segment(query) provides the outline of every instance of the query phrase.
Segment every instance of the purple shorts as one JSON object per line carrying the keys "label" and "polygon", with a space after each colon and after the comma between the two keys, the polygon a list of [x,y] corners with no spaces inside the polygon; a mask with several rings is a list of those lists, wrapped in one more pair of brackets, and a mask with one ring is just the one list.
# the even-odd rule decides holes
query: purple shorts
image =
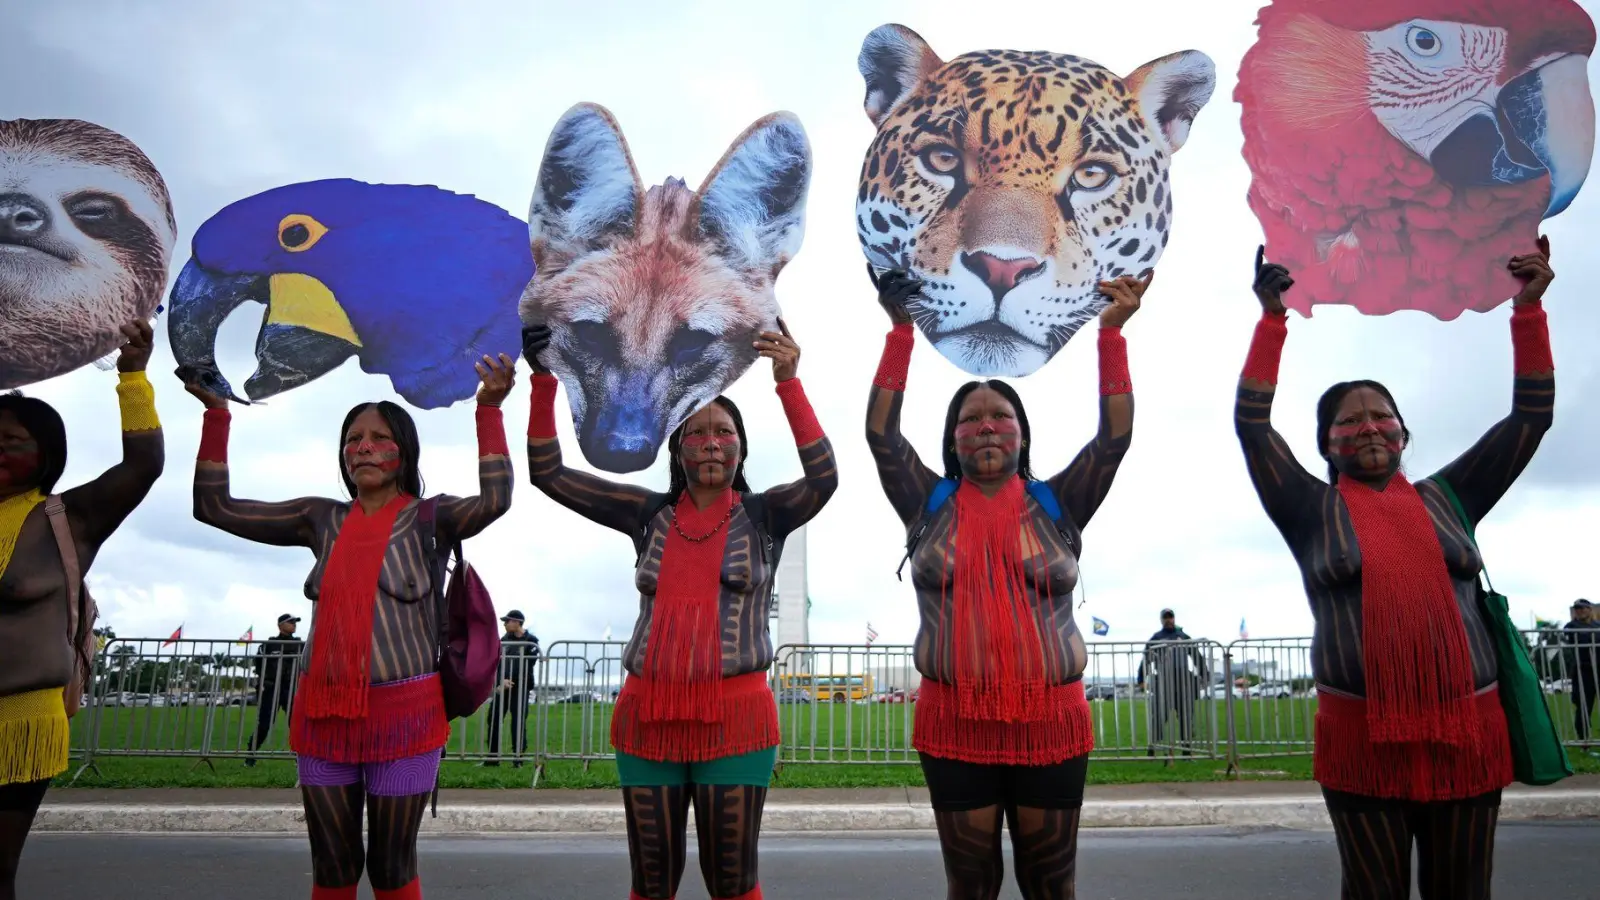
{"label": "purple shorts", "polygon": [[386,762],[354,764],[345,764],[303,755],[296,757],[300,785],[312,787],[339,787],[364,783],[367,794],[384,797],[398,797],[429,793],[435,788],[443,751],[435,750],[414,756]]}

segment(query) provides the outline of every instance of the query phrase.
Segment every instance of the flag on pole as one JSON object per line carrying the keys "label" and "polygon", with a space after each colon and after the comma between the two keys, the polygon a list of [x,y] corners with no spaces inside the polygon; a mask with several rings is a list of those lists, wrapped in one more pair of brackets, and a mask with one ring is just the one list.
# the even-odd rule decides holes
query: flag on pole
{"label": "flag on pole", "polygon": [[1109,632],[1109,626],[1107,622],[1097,617],[1092,617],[1092,629],[1094,634],[1098,636],[1106,636]]}
{"label": "flag on pole", "polygon": [[878,633],[868,621],[866,632],[866,643],[869,645],[875,641],[878,636]]}
{"label": "flag on pole", "polygon": [[236,643],[242,645],[246,645],[253,641],[253,624],[241,637]]}
{"label": "flag on pole", "polygon": [[179,628],[160,646],[165,647],[171,645],[182,639],[184,625],[180,624]]}
{"label": "flag on pole", "polygon": [[1245,618],[1242,617],[1239,628],[1239,638],[1242,640],[1249,640],[1249,633],[1246,624]]}

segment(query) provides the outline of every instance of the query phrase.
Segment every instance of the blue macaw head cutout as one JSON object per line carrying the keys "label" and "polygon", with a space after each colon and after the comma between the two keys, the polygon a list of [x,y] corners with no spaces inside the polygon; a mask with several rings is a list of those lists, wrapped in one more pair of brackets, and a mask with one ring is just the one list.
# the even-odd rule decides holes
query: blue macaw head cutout
{"label": "blue macaw head cutout", "polygon": [[355,357],[364,372],[388,376],[397,394],[422,409],[440,408],[474,395],[479,380],[473,365],[485,355],[518,355],[520,340],[516,304],[534,269],[525,223],[493,204],[431,186],[376,184],[340,179],[292,184],[232,203],[203,224],[194,237],[191,257],[172,291],[169,331],[175,357],[187,376],[215,393],[240,400],[215,362],[215,338],[224,320],[247,300],[266,305],[255,351],[258,367],[243,386],[250,400],[260,400],[307,383]]}

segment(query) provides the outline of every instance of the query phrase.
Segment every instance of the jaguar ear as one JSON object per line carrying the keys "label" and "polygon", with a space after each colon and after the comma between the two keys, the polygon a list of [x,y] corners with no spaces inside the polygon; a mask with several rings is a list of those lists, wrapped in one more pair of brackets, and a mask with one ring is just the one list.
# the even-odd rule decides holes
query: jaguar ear
{"label": "jaguar ear", "polygon": [[1191,126],[1199,112],[1210,100],[1215,89],[1216,77],[1214,62],[1201,51],[1186,50],[1160,58],[1140,67],[1124,79],[1125,85],[1137,99],[1141,110],[1156,132],[1164,139],[1169,153],[1177,152],[1186,142]]}
{"label": "jaguar ear", "polygon": [[864,106],[869,118],[877,127],[899,103],[914,90],[918,83],[945,64],[920,35],[903,25],[887,24],[872,31],[865,39],[858,58],[858,68],[865,81],[866,91]]}

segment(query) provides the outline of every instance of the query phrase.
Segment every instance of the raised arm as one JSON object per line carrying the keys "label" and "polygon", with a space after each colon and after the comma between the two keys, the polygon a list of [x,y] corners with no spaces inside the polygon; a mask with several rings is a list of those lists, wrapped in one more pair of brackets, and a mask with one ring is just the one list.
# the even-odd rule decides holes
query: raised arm
{"label": "raised arm", "polygon": [[1294,541],[1300,534],[1299,522],[1304,515],[1316,513],[1308,507],[1326,486],[1303,468],[1271,424],[1270,417],[1282,351],[1287,335],[1287,314],[1280,297],[1294,282],[1285,268],[1276,264],[1263,264],[1263,250],[1258,250],[1255,290],[1263,305],[1263,314],[1257,325],[1236,392],[1235,425],[1252,482],[1267,514],[1287,540]]}
{"label": "raised arm", "polygon": [[801,458],[803,477],[797,481],[769,489],[763,494],[775,537],[782,537],[803,526],[818,514],[838,488],[837,464],[830,444],[817,419],[796,373],[801,352],[783,320],[778,320],[781,333],[763,332],[755,345],[762,355],[772,360],[776,389],[792,431]]}
{"label": "raised arm", "polygon": [[514,361],[502,354],[497,361],[487,356],[477,366],[482,384],[477,395],[476,424],[480,493],[471,497],[441,496],[438,508],[438,526],[456,541],[463,541],[475,536],[507,512],[511,503],[513,474],[504,427],[501,405],[514,384]]}
{"label": "raised arm", "polygon": [[923,464],[912,445],[900,433],[900,420],[910,361],[915,342],[915,330],[906,306],[922,285],[902,272],[893,271],[873,279],[879,293],[879,301],[889,313],[893,326],[888,336],[869,397],[866,422],[866,438],[873,455],[883,490],[897,514],[908,526],[918,519],[939,476]]}
{"label": "raised arm", "polygon": [[187,389],[206,403],[200,446],[197,458],[193,489],[195,519],[246,540],[277,546],[314,546],[313,518],[319,506],[334,503],[328,499],[306,497],[282,502],[270,502],[236,499],[231,495],[227,454],[231,415],[224,400],[191,383]]}
{"label": "raised arm", "polygon": [[1131,444],[1134,404],[1125,338],[1121,328],[1138,309],[1152,276],[1145,279],[1126,277],[1101,284],[1101,289],[1113,302],[1102,313],[1097,343],[1100,375],[1100,403],[1099,424],[1096,434],[1067,467],[1047,481],[1063,509],[1081,529],[1087,525],[1108,493],[1118,470]]}
{"label": "raised arm", "polygon": [[1510,413],[1491,428],[1472,447],[1436,474],[1451,485],[1474,526],[1498,503],[1530,461],[1553,422],[1555,379],[1546,313],[1542,307],[1542,296],[1554,276],[1548,261],[1548,239],[1540,237],[1538,253],[1512,258],[1511,269],[1527,283],[1514,301],[1510,324],[1513,342],[1514,368],[1513,404]]}
{"label": "raised arm", "polygon": [[63,497],[74,536],[91,550],[98,548],[145,498],[164,469],[164,439],[154,402],[154,391],[145,371],[153,343],[153,333],[149,324],[143,321],[124,325],[122,329],[127,340],[118,359],[119,381],[117,388],[122,432],[123,459],[93,480],[66,492]]}
{"label": "raised arm", "polygon": [[645,488],[614,482],[564,466],[556,429],[555,402],[559,381],[539,360],[539,354],[549,345],[550,333],[547,326],[531,326],[523,329],[524,356],[533,368],[530,417],[528,429],[529,480],[542,492],[561,505],[601,525],[632,536],[650,493]]}

